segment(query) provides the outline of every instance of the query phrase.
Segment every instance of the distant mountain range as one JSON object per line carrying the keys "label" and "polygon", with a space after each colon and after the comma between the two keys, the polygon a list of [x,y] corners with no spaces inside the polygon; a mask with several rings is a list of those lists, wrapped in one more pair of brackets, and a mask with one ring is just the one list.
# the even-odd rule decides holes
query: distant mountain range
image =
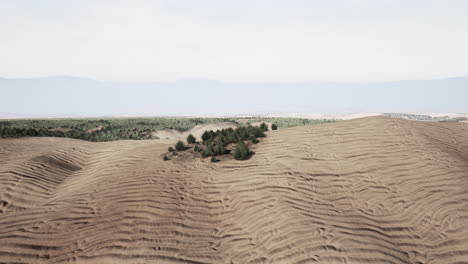
{"label": "distant mountain range", "polygon": [[468,77],[428,80],[416,80],[364,83],[306,82],[283,83],[253,82],[230,82],[201,79],[188,79],[171,82],[109,82],[69,76],[56,76],[41,78],[17,79],[0,78],[0,87],[2,102],[0,106],[0,117],[75,116],[140,116],[151,115],[155,116],[174,115],[256,115],[290,113],[315,113],[410,112],[414,113],[423,112],[468,113]]}

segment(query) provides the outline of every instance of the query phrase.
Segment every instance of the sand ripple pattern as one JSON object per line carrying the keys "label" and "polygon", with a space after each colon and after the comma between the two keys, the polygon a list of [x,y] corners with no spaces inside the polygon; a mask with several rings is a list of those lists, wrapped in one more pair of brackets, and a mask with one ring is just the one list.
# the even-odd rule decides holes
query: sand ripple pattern
{"label": "sand ripple pattern", "polygon": [[454,123],[432,123],[398,120],[385,117],[371,117],[362,119],[273,131],[254,150],[257,154],[247,161],[225,161],[218,163],[200,160],[163,162],[162,155],[170,144],[156,141],[125,141],[94,143],[62,138],[0,139],[0,263],[240,263],[429,263],[468,263],[468,124]]}

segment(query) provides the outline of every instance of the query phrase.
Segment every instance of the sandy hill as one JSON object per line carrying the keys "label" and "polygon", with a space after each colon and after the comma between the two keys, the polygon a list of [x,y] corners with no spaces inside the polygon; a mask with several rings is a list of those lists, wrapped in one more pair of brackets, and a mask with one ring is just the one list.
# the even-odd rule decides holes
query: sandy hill
{"label": "sandy hill", "polygon": [[216,163],[201,160],[164,162],[161,157],[169,145],[167,141],[126,141],[94,143],[62,138],[0,139],[0,263],[9,263],[315,263],[468,263],[468,123],[434,123],[399,120],[380,116],[340,122],[273,131],[253,149],[257,154],[247,161],[227,161]]}
{"label": "sandy hill", "polygon": [[201,140],[202,134],[206,131],[213,130],[213,131],[231,128],[236,128],[239,126],[233,122],[223,122],[219,123],[205,124],[195,126],[195,127],[188,131],[181,131],[174,129],[166,129],[153,132],[152,136],[158,137],[162,141],[168,140],[173,141],[181,140],[185,142],[188,135],[191,134],[199,140]]}

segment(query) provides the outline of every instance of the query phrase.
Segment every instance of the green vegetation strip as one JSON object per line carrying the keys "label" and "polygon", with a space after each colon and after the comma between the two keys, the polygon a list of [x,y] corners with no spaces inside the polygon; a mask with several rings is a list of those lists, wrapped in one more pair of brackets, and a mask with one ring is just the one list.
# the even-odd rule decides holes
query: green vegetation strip
{"label": "green vegetation strip", "polygon": [[258,122],[268,122],[276,124],[280,128],[284,128],[328,122],[333,122],[333,120],[318,120],[295,118],[263,118],[259,117],[247,118],[239,118],[234,117],[230,118],[127,118],[91,119],[47,119],[41,120],[37,119],[5,120],[0,121],[0,137],[4,138],[33,136],[42,137],[63,137],[80,139],[97,142],[129,139],[133,140],[156,139],[151,133],[158,130],[167,129],[175,129],[181,131],[187,131],[193,128],[197,125],[225,122],[233,122],[241,125],[252,124]]}

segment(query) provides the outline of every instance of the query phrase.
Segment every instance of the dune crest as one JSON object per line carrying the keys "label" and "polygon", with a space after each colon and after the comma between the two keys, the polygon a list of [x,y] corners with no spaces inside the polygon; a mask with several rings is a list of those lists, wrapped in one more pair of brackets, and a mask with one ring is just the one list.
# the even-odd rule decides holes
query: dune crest
{"label": "dune crest", "polygon": [[468,263],[468,124],[417,122],[377,116],[346,121],[271,131],[255,148],[256,155],[246,161],[229,160],[215,164],[203,159],[165,162],[161,157],[172,143],[155,140],[95,143],[63,138],[40,138],[0,139],[0,263],[299,263]]}

